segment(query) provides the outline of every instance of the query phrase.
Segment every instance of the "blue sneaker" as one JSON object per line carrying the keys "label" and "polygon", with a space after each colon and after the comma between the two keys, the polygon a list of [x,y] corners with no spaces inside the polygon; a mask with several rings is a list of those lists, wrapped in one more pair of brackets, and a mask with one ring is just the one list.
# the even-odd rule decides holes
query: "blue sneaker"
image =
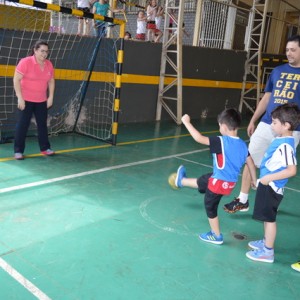
{"label": "blue sneaker", "polygon": [[248,246],[254,250],[258,250],[263,248],[264,246],[265,239],[264,241],[264,239],[262,240],[250,241],[248,244]]}
{"label": "blue sneaker", "polygon": [[182,179],[186,177],[186,170],[184,166],[182,165],[178,168],[175,180],[175,185],[176,187],[181,188],[183,187],[182,183]]}
{"label": "blue sneaker", "polygon": [[202,241],[215,244],[223,244],[223,236],[221,233],[220,236],[217,236],[214,232],[210,231],[210,232],[200,234],[199,237]]}
{"label": "blue sneaker", "polygon": [[256,250],[252,250],[246,253],[246,256],[250,259],[256,261],[271,263],[275,262],[274,261],[274,251],[272,250],[269,251],[264,248]]}

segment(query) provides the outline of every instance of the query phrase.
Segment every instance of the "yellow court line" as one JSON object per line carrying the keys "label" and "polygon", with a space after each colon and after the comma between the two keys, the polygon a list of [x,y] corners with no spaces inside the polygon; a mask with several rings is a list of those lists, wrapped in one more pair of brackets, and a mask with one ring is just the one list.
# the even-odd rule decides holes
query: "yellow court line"
{"label": "yellow court line", "polygon": [[[183,86],[190,87],[217,88],[238,89],[242,89],[242,82],[236,82],[215,80],[195,79],[187,78],[183,78]],[[134,84],[155,85],[159,84],[160,77],[158,76],[143,75],[129,74],[123,73],[121,76],[121,83]],[[55,79],[60,80],[81,81],[86,80],[87,72],[83,70],[75,70],[59,69],[55,69]],[[115,78],[116,74],[109,72],[92,72],[90,79],[90,81],[97,82],[115,82]],[[15,66],[7,65],[0,65],[0,76],[7,77],[13,77],[15,69]],[[165,84],[171,84],[175,79],[167,76],[165,79]],[[248,90],[252,85],[247,84]]]}
{"label": "yellow court line", "polygon": [[[117,143],[117,146],[123,146],[127,145],[143,143],[156,141],[160,141],[170,139],[180,138],[190,136],[190,134],[182,134],[184,135],[179,135],[163,137],[155,138],[140,140],[132,141]],[[86,151],[91,150],[104,148],[113,147],[112,145],[108,144],[105,145],[93,146],[68,149],[55,151],[56,154],[67,153],[82,151]],[[36,157],[44,156],[44,155],[40,153],[35,153],[37,154],[33,154],[25,155],[25,158]],[[0,162],[5,162],[13,160],[15,160],[14,157],[7,157],[5,158],[0,158]],[[207,134],[219,132],[217,129],[216,131],[202,132],[203,134]]]}

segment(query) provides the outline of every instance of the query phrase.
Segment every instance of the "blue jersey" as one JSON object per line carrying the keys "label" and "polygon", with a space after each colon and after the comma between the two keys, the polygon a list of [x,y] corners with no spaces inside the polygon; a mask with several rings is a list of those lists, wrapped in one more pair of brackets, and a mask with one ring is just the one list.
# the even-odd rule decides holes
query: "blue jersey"
{"label": "blue jersey", "polygon": [[[260,179],[266,175],[275,173],[279,172],[284,169],[286,169],[288,165],[297,165],[295,145],[295,141],[293,136],[286,137],[279,137],[275,138],[268,148],[263,158],[260,168]],[[288,178],[274,181],[275,186],[279,188],[283,188],[288,181]]]}
{"label": "blue jersey", "polygon": [[[278,106],[287,103],[295,102],[300,108],[300,68],[296,68],[292,67],[288,64],[284,64],[275,68],[272,72],[268,80],[267,84],[265,88],[265,92],[270,92],[271,95],[266,111],[261,120],[262,121],[270,125],[272,122],[271,112]],[[300,126],[295,130],[300,131]]]}
{"label": "blue jersey", "polygon": [[210,177],[225,181],[233,182],[237,182],[240,171],[242,167],[245,163],[248,156],[248,151],[246,143],[241,139],[237,137],[227,136],[220,136],[216,137],[210,137],[210,151],[213,156],[213,175]]}

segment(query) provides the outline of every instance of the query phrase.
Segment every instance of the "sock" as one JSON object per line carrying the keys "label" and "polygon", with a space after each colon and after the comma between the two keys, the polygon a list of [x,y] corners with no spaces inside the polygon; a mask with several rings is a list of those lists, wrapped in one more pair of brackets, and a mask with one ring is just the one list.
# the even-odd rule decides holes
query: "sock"
{"label": "sock", "polygon": [[270,254],[272,253],[273,255],[274,251],[274,250],[275,249],[271,248],[264,246],[264,251]]}
{"label": "sock", "polygon": [[243,203],[244,205],[248,200],[248,194],[247,194],[240,192],[239,196],[238,199],[239,197],[239,202]]}

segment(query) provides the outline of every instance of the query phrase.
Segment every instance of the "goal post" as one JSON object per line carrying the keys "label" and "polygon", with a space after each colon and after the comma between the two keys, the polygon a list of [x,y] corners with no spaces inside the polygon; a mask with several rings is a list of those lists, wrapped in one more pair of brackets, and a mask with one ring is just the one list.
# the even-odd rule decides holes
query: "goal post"
{"label": "goal post", "polygon": [[[20,59],[26,56],[36,40],[45,40],[49,45],[50,52],[49,57],[55,68],[55,78],[56,84],[53,107],[48,111],[48,126],[49,134],[69,133],[73,132],[92,137],[116,145],[117,140],[121,90],[122,68],[124,57],[124,39],[126,22],[121,19],[102,16],[67,7],[37,1],[25,0],[7,0],[5,5],[0,4],[0,49],[1,53],[0,68],[0,133],[1,143],[13,138],[17,115],[17,99],[13,87],[13,76],[15,68]],[[97,21],[102,21],[113,30],[112,38],[107,38],[94,34],[92,25],[87,36],[77,35],[78,18],[84,18],[85,22],[90,23]],[[28,135],[35,134],[36,125],[33,118]]]}

